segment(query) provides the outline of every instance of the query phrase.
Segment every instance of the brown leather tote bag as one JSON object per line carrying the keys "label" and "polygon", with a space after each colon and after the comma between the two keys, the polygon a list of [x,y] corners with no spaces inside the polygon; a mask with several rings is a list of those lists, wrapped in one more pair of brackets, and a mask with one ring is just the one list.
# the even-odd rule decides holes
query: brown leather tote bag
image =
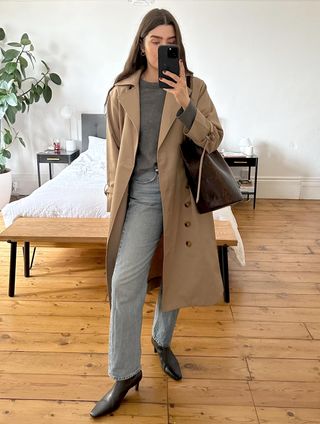
{"label": "brown leather tote bag", "polygon": [[208,141],[208,138],[204,149],[196,144],[187,136],[180,146],[186,174],[191,191],[196,204],[197,210],[201,214],[213,211],[230,205],[238,202],[242,200],[242,194],[229,166],[217,150],[209,154],[205,149]]}

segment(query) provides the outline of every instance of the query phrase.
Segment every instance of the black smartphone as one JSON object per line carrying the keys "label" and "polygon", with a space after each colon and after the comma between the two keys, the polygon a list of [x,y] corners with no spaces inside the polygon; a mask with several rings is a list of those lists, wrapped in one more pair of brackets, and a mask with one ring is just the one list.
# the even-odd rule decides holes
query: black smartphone
{"label": "black smartphone", "polygon": [[[167,45],[160,45],[158,48],[158,72],[159,78],[164,77],[172,81],[174,80],[167,75],[161,73],[165,70],[168,70],[174,74],[179,75],[179,46],[174,44]],[[159,80],[159,87],[164,88],[172,89],[173,88],[164,82]]]}

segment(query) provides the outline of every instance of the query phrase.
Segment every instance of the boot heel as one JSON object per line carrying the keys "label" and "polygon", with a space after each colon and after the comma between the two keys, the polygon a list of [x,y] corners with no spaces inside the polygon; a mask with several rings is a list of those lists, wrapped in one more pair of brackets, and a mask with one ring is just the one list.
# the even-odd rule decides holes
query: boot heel
{"label": "boot heel", "polygon": [[135,389],[137,392],[139,389],[139,387],[140,381],[136,384]]}
{"label": "boot heel", "polygon": [[154,348],[154,353],[157,353],[157,351],[155,347]]}

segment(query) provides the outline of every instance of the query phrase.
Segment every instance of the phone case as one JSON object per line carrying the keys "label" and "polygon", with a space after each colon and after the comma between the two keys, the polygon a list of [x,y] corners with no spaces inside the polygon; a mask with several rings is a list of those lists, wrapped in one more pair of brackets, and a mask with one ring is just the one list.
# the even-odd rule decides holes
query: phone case
{"label": "phone case", "polygon": [[[171,44],[169,45],[160,45],[158,48],[158,72],[159,78],[164,77],[172,81],[174,80],[161,72],[164,70],[168,70],[173,73],[179,76],[179,46]],[[170,48],[176,48],[178,53],[176,57],[169,57],[168,53]],[[164,88],[172,89],[173,87],[169,86],[164,82],[159,80],[159,87]]]}

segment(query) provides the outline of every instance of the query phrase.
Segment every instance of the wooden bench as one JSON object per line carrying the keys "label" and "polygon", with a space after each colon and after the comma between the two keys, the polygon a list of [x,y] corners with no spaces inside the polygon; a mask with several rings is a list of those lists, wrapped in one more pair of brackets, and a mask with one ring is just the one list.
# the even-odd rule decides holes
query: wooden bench
{"label": "wooden bench", "polygon": [[[9,296],[13,297],[15,293],[16,262],[17,246],[21,244],[24,246],[24,273],[25,277],[29,277],[33,261],[33,257],[30,265],[30,242],[35,246],[66,247],[105,248],[106,246],[109,223],[109,218],[26,218],[18,218],[6,229],[0,235],[0,241],[6,241],[10,243],[11,247],[9,271]],[[215,220],[215,234],[217,242],[220,268],[224,287],[224,299],[227,304],[230,300],[229,287],[228,258],[228,247],[237,245],[237,240],[230,222],[226,221]]]}

